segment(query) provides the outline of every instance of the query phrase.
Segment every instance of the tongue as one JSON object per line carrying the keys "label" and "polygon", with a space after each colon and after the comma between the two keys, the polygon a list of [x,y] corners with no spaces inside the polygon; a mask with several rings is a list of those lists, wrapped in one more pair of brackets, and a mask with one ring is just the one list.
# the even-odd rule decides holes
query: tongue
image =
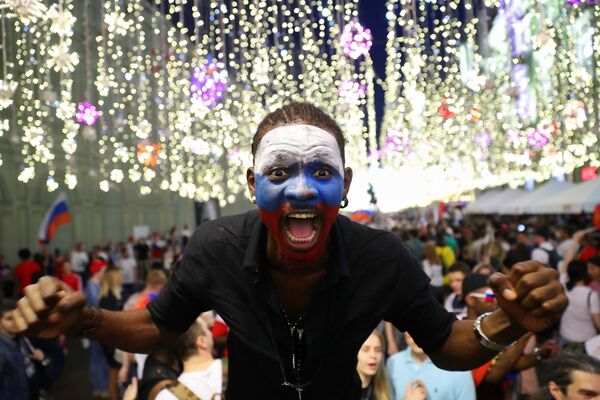
{"label": "tongue", "polygon": [[288,223],[288,229],[293,236],[299,238],[304,238],[308,237],[312,234],[313,230],[313,219],[303,219],[289,218]]}

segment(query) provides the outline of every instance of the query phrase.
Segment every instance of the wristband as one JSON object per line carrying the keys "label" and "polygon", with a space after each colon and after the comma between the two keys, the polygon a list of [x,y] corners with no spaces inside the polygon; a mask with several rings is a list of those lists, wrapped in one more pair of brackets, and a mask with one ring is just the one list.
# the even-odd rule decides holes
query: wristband
{"label": "wristband", "polygon": [[500,352],[504,351],[514,345],[516,341],[511,343],[507,345],[500,344],[493,341],[488,338],[483,332],[481,328],[481,325],[484,318],[491,314],[491,312],[488,312],[481,315],[475,320],[474,327],[474,333],[476,338],[481,345],[486,348],[492,350],[496,352]]}

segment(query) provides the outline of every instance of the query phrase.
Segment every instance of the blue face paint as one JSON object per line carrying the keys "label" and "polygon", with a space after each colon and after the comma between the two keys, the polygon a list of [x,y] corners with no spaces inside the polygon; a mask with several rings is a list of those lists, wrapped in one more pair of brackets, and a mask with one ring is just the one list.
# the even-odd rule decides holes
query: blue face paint
{"label": "blue face paint", "polygon": [[259,209],[266,211],[275,211],[281,207],[288,206],[295,209],[314,208],[320,204],[328,206],[339,206],[343,198],[344,184],[343,178],[336,169],[324,163],[318,161],[303,165],[296,163],[289,167],[277,166],[273,168],[266,175],[255,173],[256,200]]}

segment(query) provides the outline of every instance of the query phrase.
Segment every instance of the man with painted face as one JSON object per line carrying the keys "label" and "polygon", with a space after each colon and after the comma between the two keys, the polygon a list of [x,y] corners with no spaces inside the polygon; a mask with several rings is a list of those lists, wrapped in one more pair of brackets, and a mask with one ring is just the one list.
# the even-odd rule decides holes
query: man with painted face
{"label": "man with painted face", "polygon": [[27,334],[48,337],[63,333],[85,336],[130,352],[150,352],[173,343],[204,310],[216,310],[230,326],[228,399],[359,399],[362,390],[355,367],[357,350],[382,319],[409,333],[437,366],[453,370],[468,370],[482,364],[528,331],[541,331],[555,324],[567,302],[556,272],[534,261],[515,265],[508,276],[497,274],[491,277],[490,284],[497,296],[500,309],[475,321],[458,321],[430,296],[428,277],[395,234],[363,227],[338,214],[350,187],[353,172],[344,166],[344,138],[338,124],[320,109],[308,103],[290,103],[268,115],[259,126],[252,145],[255,166],[247,172],[249,190],[259,210],[204,223],[193,235],[180,264],[174,268],[166,288],[145,310],[114,312],[85,307],[82,296],[68,291],[60,282],[47,278],[27,288],[14,318],[19,329]]}

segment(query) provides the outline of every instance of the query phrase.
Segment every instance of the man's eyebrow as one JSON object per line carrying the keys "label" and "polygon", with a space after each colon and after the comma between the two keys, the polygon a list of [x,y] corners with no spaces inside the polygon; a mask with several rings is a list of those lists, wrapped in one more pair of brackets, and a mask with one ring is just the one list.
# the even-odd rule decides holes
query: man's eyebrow
{"label": "man's eyebrow", "polygon": [[578,393],[587,396],[596,396],[600,395],[600,392],[583,388],[578,389]]}

